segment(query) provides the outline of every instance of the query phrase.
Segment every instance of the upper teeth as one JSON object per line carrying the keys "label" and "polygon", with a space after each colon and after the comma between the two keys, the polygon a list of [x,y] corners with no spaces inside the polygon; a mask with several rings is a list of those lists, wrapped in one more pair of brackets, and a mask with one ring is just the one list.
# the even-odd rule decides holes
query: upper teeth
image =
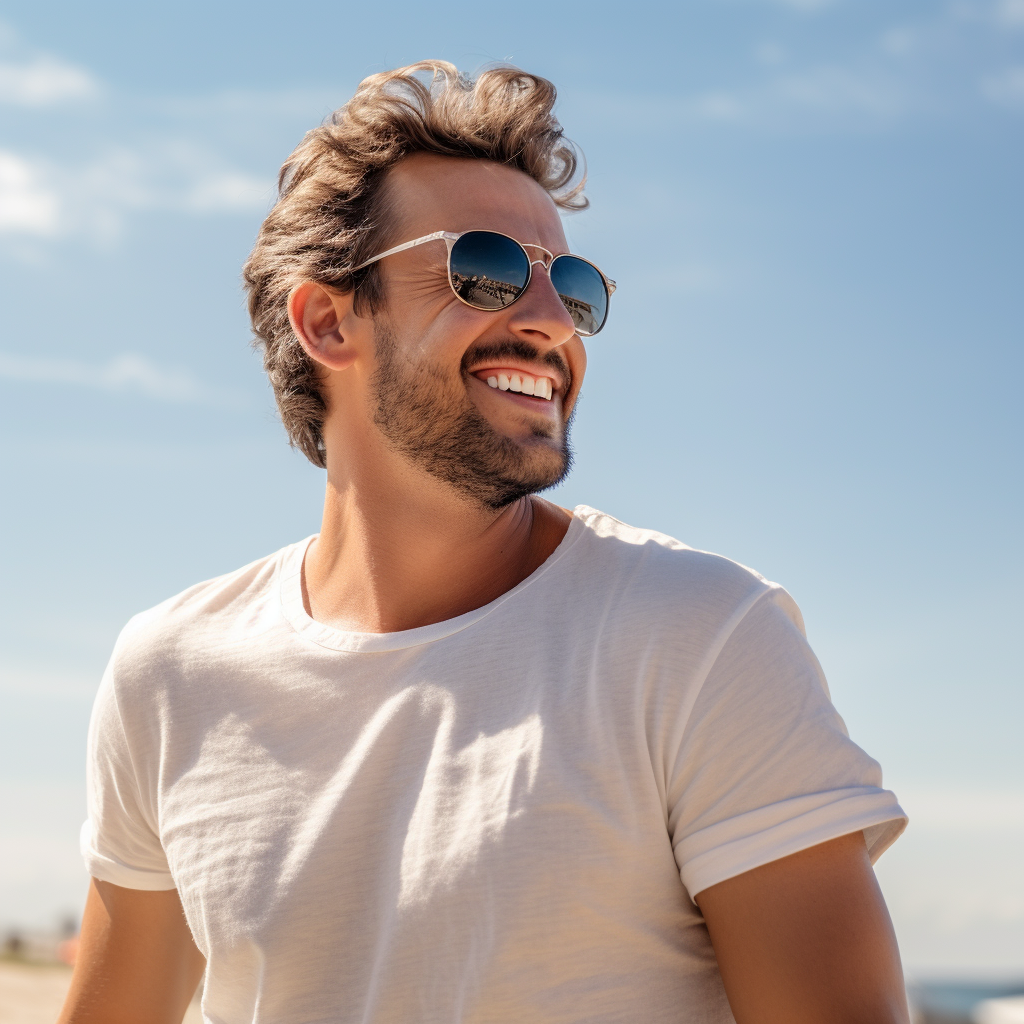
{"label": "upper teeth", "polygon": [[487,377],[487,383],[490,387],[502,390],[508,390],[551,400],[553,393],[552,379],[544,377],[535,377],[522,373],[498,373]]}

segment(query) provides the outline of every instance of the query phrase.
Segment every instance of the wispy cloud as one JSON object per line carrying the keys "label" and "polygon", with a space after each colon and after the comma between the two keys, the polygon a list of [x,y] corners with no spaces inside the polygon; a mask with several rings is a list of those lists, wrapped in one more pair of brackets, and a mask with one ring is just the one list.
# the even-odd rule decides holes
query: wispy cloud
{"label": "wispy cloud", "polygon": [[[961,118],[984,98],[1009,108],[1021,105],[1020,63],[1015,53],[1020,29],[1024,29],[1024,0],[954,0],[930,12],[899,23],[867,30],[860,41],[844,36],[843,47],[830,55],[820,46],[814,64],[801,59],[804,47],[790,45],[785,38],[764,40],[752,48],[751,71],[744,82],[725,80],[682,96],[633,96],[623,100],[613,94],[599,97],[604,110],[621,110],[621,120],[640,131],[663,130],[665,126],[701,123],[769,130],[845,131],[895,126],[910,118]],[[809,13],[838,5],[815,0],[770,0]]]}
{"label": "wispy cloud", "polygon": [[45,184],[45,174],[33,162],[13,153],[0,151],[0,233],[14,233],[41,236],[52,236],[57,232],[60,221],[60,203],[57,194]]}
{"label": "wispy cloud", "polygon": [[206,385],[187,371],[163,367],[138,354],[126,353],[102,365],[92,365],[77,360],[54,358],[36,358],[0,352],[0,379],[37,383],[58,384],[108,392],[134,393],[169,403],[187,403],[220,406],[236,406],[243,403],[239,395]]}
{"label": "wispy cloud", "polygon": [[623,132],[659,133],[701,123],[771,130],[815,129],[846,130],[854,126],[888,124],[914,110],[918,99],[909,85],[883,67],[826,65],[795,71],[781,69],[758,83],[738,88],[718,88],[675,97],[661,95],[625,96],[613,93],[591,94],[587,102],[597,119],[615,118]]}
{"label": "wispy cloud", "polygon": [[757,125],[761,126],[815,123],[847,125],[853,118],[875,122],[895,118],[911,108],[912,98],[907,88],[894,76],[873,68],[853,68],[837,66],[822,66],[798,72],[776,74],[767,81],[744,89],[710,91],[692,96],[675,105],[676,118],[701,121]]}
{"label": "wispy cloud", "polygon": [[167,210],[198,214],[230,213],[266,209],[273,194],[273,184],[231,166],[215,152],[184,140],[137,147],[118,146],[79,166],[66,166],[40,156],[0,150],[0,234],[33,235],[40,238],[84,234],[98,241],[109,241],[123,230],[128,213],[141,210]]}
{"label": "wispy cloud", "polygon": [[49,55],[41,55],[22,62],[0,61],[0,103],[32,107],[40,107],[75,100],[91,99],[100,93],[99,82],[87,71]]}
{"label": "wispy cloud", "polygon": [[237,171],[222,170],[209,172],[197,178],[190,189],[182,195],[182,208],[199,212],[262,209],[267,207],[273,194],[273,186],[271,182],[253,177]]}
{"label": "wispy cloud", "polygon": [[97,75],[60,57],[37,50],[0,22],[0,107],[42,108],[89,100],[59,134],[46,129],[39,118],[8,111],[3,146],[0,150],[0,241],[7,235],[13,253],[38,259],[38,246],[30,251],[23,245],[27,238],[50,242],[77,237],[108,245],[124,232],[135,212],[160,210],[204,216],[266,210],[273,196],[273,180],[249,172],[231,151],[251,152],[245,124],[296,109],[296,95],[282,94],[276,107],[272,97],[237,94],[187,100],[163,97],[138,98],[102,84]]}
{"label": "wispy cloud", "polygon": [[808,109],[830,112],[848,112],[865,113],[873,116],[888,117],[903,112],[908,105],[906,91],[895,79],[872,70],[858,70],[840,67],[821,67],[804,73],[780,78],[774,84],[773,91],[780,100]]}
{"label": "wispy cloud", "polygon": [[64,176],[66,190],[84,214],[90,206],[100,208],[109,216],[130,209],[160,209],[207,213],[266,209],[273,193],[273,184],[236,168],[210,147],[180,138],[133,147],[121,146],[111,149],[96,160],[80,169]]}

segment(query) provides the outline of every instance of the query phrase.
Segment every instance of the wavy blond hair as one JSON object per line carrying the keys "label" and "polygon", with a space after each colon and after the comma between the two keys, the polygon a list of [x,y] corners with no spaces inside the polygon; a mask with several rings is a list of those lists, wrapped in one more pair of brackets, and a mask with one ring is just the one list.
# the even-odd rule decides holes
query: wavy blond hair
{"label": "wavy blond hair", "polygon": [[280,169],[277,201],[264,222],[243,271],[254,333],[290,442],[317,466],[325,466],[323,425],[326,408],[315,363],[307,355],[290,327],[287,310],[288,295],[299,282],[310,280],[347,292],[356,289],[358,301],[374,313],[383,301],[377,264],[355,273],[352,269],[381,249],[388,226],[387,195],[382,187],[388,170],[414,152],[490,160],[519,169],[542,185],[561,209],[578,210],[587,207],[581,158],[552,113],[557,91],[548,80],[506,65],[489,68],[473,79],[460,73],[451,63],[430,60],[365,78],[351,100],[320,126],[310,131]]}

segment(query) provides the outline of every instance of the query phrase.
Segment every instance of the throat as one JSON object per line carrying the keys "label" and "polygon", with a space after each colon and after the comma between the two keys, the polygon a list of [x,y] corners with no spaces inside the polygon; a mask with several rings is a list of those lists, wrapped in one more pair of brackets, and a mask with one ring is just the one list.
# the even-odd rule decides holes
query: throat
{"label": "throat", "polygon": [[530,495],[485,519],[481,515],[424,517],[423,511],[408,516],[397,510],[381,515],[355,514],[355,509],[330,508],[331,500],[326,503],[322,531],[307,552],[303,568],[303,590],[307,613],[318,623],[344,631],[374,633],[400,632],[446,621],[491,603],[530,576],[552,553],[564,537],[572,518],[570,512]]}

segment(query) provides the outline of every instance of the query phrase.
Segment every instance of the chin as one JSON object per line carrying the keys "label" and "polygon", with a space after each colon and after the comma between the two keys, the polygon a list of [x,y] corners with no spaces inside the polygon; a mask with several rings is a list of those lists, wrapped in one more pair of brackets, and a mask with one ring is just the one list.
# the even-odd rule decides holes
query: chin
{"label": "chin", "polygon": [[465,489],[489,508],[497,510],[507,507],[522,498],[555,487],[567,477],[572,467],[573,455],[567,441],[559,446],[551,438],[545,438],[543,444],[515,445],[521,453],[514,466],[507,464],[500,469],[493,467],[491,472],[474,480],[464,479]]}

